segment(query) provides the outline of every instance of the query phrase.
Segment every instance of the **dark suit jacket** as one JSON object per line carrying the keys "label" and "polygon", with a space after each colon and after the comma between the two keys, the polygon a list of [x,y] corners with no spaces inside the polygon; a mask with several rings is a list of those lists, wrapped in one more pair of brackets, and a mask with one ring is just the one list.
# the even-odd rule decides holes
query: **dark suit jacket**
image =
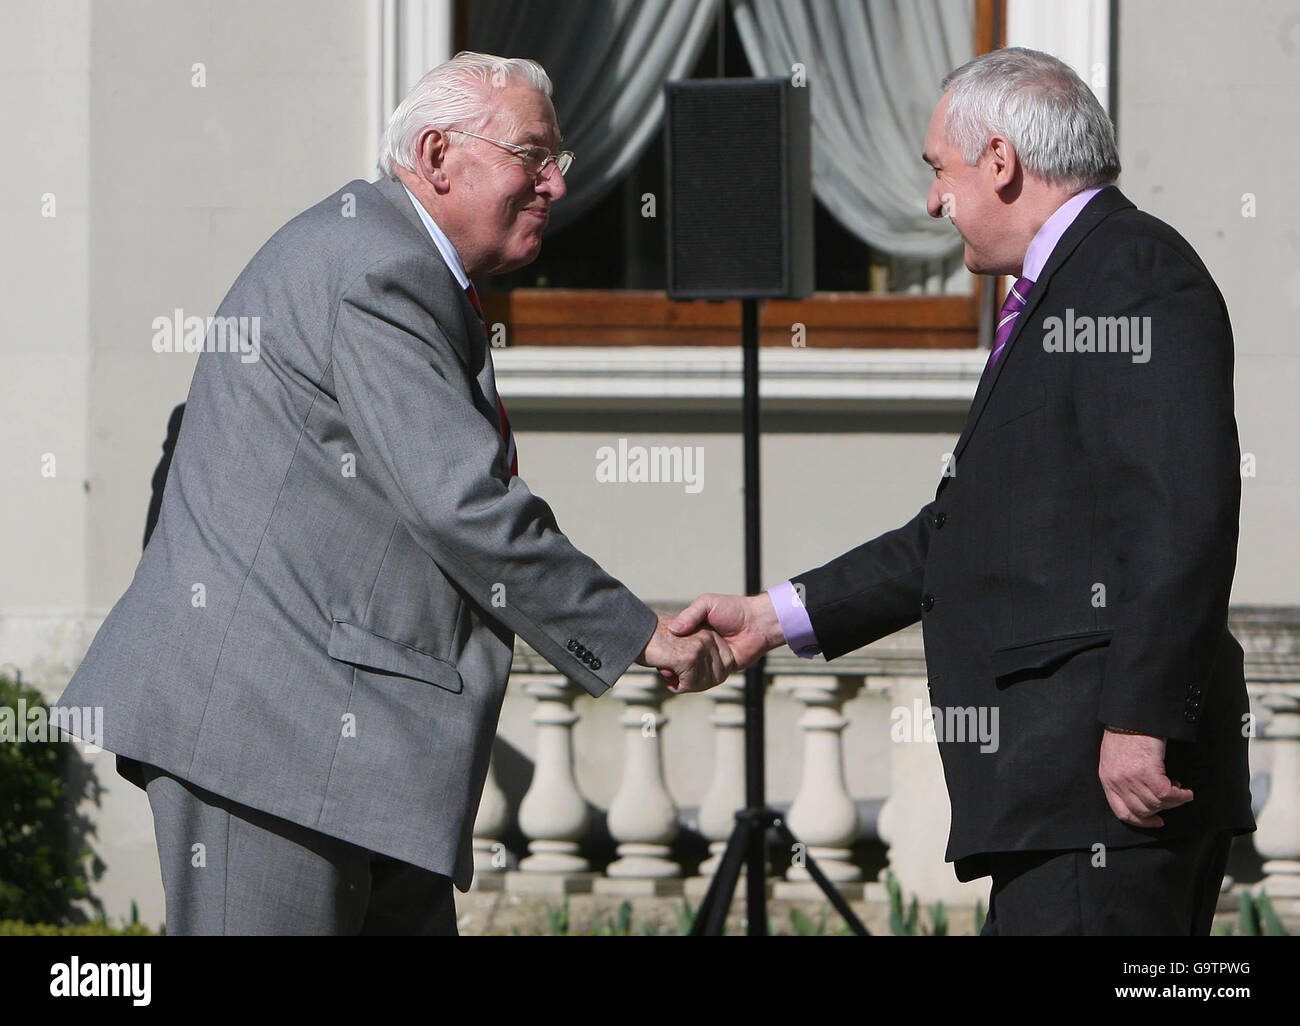
{"label": "dark suit jacket", "polygon": [[[1242,648],[1225,628],[1238,534],[1239,450],[1233,407],[1233,348],[1228,313],[1210,274],[1183,237],[1109,187],[1090,201],[1061,239],[1033,288],[1000,362],[985,375],[936,496],[911,522],[797,578],[825,658],[832,659],[922,619],[932,706],[997,711],[997,751],[981,752],[979,741],[944,738],[939,742],[953,813],[947,856],[963,880],[987,873],[983,853],[1122,846],[1211,829],[1251,830]],[[1105,724],[1169,738],[1166,772],[1196,794],[1191,804],[1164,813],[1165,828],[1127,827],[1109,809],[1098,776],[1099,746]],[[1145,363],[1124,352],[1051,352],[1053,317],[1078,330],[1086,318],[1140,318],[1127,326],[1151,332]]]}

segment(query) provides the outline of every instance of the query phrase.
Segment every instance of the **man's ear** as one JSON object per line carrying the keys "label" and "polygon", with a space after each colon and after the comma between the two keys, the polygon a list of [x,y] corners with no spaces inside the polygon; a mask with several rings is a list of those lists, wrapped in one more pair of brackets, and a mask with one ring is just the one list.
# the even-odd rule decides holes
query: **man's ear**
{"label": "man's ear", "polygon": [[1000,193],[1014,183],[1020,170],[1018,156],[1013,144],[1004,136],[994,135],[990,140],[987,152],[990,154],[989,167],[993,180],[994,189]]}
{"label": "man's ear", "polygon": [[448,143],[446,134],[434,128],[428,128],[419,136],[417,174],[438,193],[444,194],[450,190],[450,181],[445,168],[445,160]]}

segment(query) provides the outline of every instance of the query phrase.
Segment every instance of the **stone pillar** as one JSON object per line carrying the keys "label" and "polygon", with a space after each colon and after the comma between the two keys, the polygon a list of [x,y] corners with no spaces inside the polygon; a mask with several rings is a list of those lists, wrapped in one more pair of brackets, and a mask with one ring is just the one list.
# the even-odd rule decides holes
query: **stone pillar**
{"label": "stone pillar", "polygon": [[[800,787],[786,817],[789,827],[826,876],[850,899],[862,898],[861,871],[852,863],[850,849],[859,834],[856,808],[847,788],[844,772],[842,733],[848,722],[842,714],[842,705],[861,687],[861,678],[826,675],[788,675],[777,677],[775,686],[806,706],[799,723],[804,733],[803,744],[804,754]],[[774,893],[777,898],[813,897],[820,894],[806,869],[800,865],[800,853],[796,852],[785,882],[777,883]]]}
{"label": "stone pillar", "polygon": [[714,706],[710,722],[714,729],[714,757],[712,779],[698,811],[700,833],[708,839],[710,856],[700,867],[701,875],[711,877],[716,870],[735,823],[735,813],[745,806],[745,753],[744,732],[745,710],[745,681],[743,673],[737,673],[709,692]]}
{"label": "stone pillar", "polygon": [[482,796],[474,824],[473,853],[475,874],[472,889],[487,891],[500,890],[504,884],[506,870],[512,867],[514,860],[500,839],[508,827],[509,815],[506,796],[495,780],[494,756],[490,762]]}
{"label": "stone pillar", "polygon": [[[944,861],[951,818],[951,810],[936,740],[924,728],[930,720],[930,699],[926,677],[889,677],[888,694],[891,706],[890,731],[884,740],[890,751],[890,792],[878,818],[878,834],[889,847],[889,866],[908,900],[915,896],[925,907],[942,900],[947,907],[973,907],[978,900],[988,912],[989,877],[966,883],[957,882],[952,866]],[[881,883],[869,884],[866,896],[873,901],[886,901],[885,890]]]}
{"label": "stone pillar", "polygon": [[1271,772],[1268,798],[1257,819],[1257,830],[1253,836],[1255,849],[1264,860],[1263,869],[1265,876],[1263,887],[1280,915],[1300,915],[1300,696],[1293,691],[1276,690],[1263,693],[1259,702],[1273,714],[1259,742],[1268,746],[1271,754]]}
{"label": "stone pillar", "polygon": [[559,894],[590,891],[593,876],[587,859],[580,854],[580,841],[586,836],[589,818],[587,804],[577,787],[573,767],[572,729],[579,716],[571,709],[578,688],[560,675],[522,675],[524,692],[538,700],[532,718],[538,729],[533,779],[520,805],[518,820],[521,831],[530,839],[528,856],[521,861],[519,871],[507,874],[506,889],[519,892]]}
{"label": "stone pillar", "polygon": [[671,843],[679,831],[678,812],[664,781],[660,731],[668,721],[660,710],[667,693],[658,674],[630,673],[621,678],[609,695],[626,704],[620,720],[624,735],[623,778],[608,811],[608,831],[617,844],[618,857],[606,870],[607,878],[595,880],[595,893],[624,896],[654,896],[681,893],[680,867],[670,858]]}
{"label": "stone pillar", "polygon": [[[698,830],[709,842],[709,857],[699,866],[698,875],[686,881],[685,890],[687,900],[696,901],[703,897],[719,865],[728,840],[735,826],[735,813],[745,807],[745,749],[744,745],[745,681],[743,672],[738,672],[707,693],[713,705],[710,723],[713,728],[714,754],[711,781],[699,807]],[[736,894],[744,895],[745,872],[742,867]]]}

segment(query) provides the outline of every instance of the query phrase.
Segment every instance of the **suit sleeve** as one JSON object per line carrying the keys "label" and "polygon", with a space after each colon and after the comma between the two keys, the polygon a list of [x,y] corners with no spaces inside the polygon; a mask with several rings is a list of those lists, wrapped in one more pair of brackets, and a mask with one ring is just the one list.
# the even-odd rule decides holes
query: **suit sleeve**
{"label": "suit sleeve", "polygon": [[1120,353],[1075,353],[1071,380],[1083,449],[1098,487],[1092,516],[1096,535],[1112,540],[1114,563],[1103,572],[1114,630],[1107,654],[1099,714],[1102,723],[1168,738],[1194,740],[1216,650],[1225,628],[1236,553],[1240,496],[1240,458],[1233,406],[1233,355],[1231,330],[1222,300],[1207,273],[1166,242],[1141,237],[1115,252],[1097,289],[1098,297],[1120,297],[1098,313],[1104,316],[1149,318],[1147,359],[1142,363]]}
{"label": "suit sleeve", "polygon": [[933,502],[925,506],[909,523],[863,544],[820,567],[790,579],[800,591],[823,655],[829,661],[911,625],[920,619],[923,576],[933,518]]}
{"label": "suit sleeve", "polygon": [[403,253],[374,263],[342,294],[330,350],[339,407],[360,448],[365,473],[373,474],[416,541],[457,584],[477,600],[481,610],[526,640],[543,658],[595,696],[610,687],[642,651],[658,623],[655,613],[578,549],[560,532],[550,507],[503,467],[498,429],[473,402],[479,386],[437,319],[429,282],[438,280],[430,256]]}

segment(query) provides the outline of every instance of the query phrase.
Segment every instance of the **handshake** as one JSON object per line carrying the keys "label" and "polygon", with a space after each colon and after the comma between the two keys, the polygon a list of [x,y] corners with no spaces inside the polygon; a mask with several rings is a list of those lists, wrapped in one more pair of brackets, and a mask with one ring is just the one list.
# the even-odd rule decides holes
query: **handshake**
{"label": "handshake", "polygon": [[787,643],[770,597],[765,592],[754,596],[703,594],[675,617],[660,616],[655,632],[636,662],[641,665],[658,669],[669,691],[680,693],[704,691],[722,682],[733,671],[747,667],[767,652]]}

